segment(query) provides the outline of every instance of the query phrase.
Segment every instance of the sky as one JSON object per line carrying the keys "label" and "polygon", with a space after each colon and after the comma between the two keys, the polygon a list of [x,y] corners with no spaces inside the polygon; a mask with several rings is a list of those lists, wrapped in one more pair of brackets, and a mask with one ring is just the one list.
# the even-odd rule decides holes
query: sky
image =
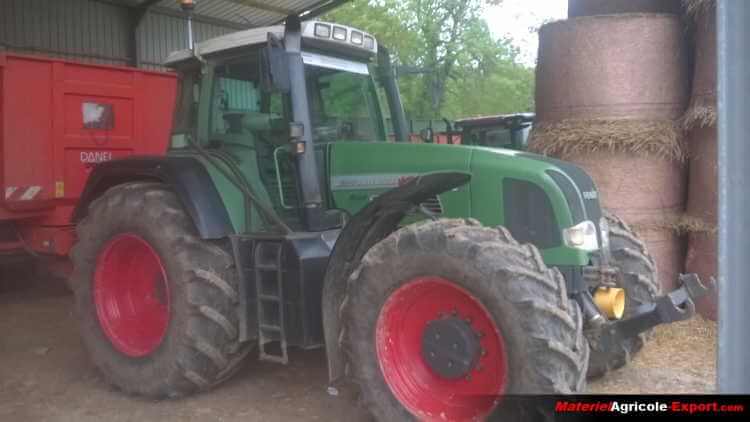
{"label": "sky", "polygon": [[484,15],[493,34],[498,37],[504,36],[512,39],[514,44],[520,49],[522,63],[531,67],[535,66],[538,44],[538,39],[536,31],[541,24],[548,21],[567,18],[567,6],[568,0],[505,0],[498,6],[486,7]]}

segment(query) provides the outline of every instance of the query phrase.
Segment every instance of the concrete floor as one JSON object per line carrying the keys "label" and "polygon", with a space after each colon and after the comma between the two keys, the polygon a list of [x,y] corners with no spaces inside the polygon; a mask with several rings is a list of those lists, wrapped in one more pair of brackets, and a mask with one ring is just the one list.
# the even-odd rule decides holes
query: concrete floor
{"label": "concrete floor", "polygon": [[[36,288],[0,279],[0,421],[166,421],[283,421],[296,420],[347,421],[366,420],[367,416],[357,405],[351,394],[333,397],[326,394],[326,369],[323,351],[291,352],[291,364],[287,367],[250,360],[233,379],[211,392],[180,400],[156,402],[127,396],[110,387],[90,364],[83,350],[71,311],[72,297],[59,286],[40,282]],[[714,329],[712,323],[696,320],[661,330],[638,358],[627,369],[616,371],[605,379],[590,383],[589,392],[596,393],[703,393],[712,391],[714,375]]]}

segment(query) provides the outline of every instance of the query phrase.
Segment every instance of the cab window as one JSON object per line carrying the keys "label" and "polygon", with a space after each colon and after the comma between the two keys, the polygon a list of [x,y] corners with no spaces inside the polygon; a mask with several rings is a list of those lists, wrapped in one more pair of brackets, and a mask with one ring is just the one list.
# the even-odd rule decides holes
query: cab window
{"label": "cab window", "polygon": [[307,82],[314,141],[320,143],[343,141],[374,141],[383,140],[382,127],[382,119],[379,112],[379,106],[373,83],[369,76],[360,74],[311,66],[307,66]]}

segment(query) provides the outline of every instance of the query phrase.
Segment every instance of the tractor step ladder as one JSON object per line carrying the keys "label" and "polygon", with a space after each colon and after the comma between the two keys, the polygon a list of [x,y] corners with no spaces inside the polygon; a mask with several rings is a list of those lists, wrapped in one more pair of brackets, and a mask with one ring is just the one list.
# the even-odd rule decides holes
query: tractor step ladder
{"label": "tractor step ladder", "polygon": [[[254,269],[257,304],[258,328],[259,359],[284,364],[288,364],[287,342],[285,327],[283,276],[283,243],[279,241],[259,241],[254,249]],[[269,353],[266,349],[267,344],[278,340],[280,347],[280,353]]]}

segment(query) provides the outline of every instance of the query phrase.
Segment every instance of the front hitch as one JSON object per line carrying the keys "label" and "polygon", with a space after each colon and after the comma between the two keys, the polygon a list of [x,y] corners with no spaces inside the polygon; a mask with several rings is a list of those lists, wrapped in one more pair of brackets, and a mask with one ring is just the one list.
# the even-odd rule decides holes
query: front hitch
{"label": "front hitch", "polygon": [[[715,287],[715,282],[712,278],[705,286],[696,274],[681,274],[679,277],[680,287],[670,293],[656,298],[654,302],[641,304],[635,310],[634,314],[625,319],[611,321],[601,324],[592,324],[586,332],[587,337],[592,348],[599,350],[606,350],[620,344],[624,338],[631,338],[658,325],[681,321],[691,318],[695,313],[695,301],[711,292]],[[591,301],[591,295],[579,295],[579,301]],[[590,310],[593,303],[586,303],[582,308]]]}

